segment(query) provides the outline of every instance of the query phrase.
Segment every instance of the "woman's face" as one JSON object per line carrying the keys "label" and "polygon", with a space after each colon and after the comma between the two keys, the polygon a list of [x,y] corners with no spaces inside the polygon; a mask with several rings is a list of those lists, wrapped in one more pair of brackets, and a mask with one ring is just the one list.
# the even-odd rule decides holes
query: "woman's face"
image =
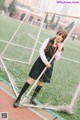
{"label": "woman's face", "polygon": [[63,39],[62,34],[59,35],[58,33],[56,36],[56,42],[59,43],[63,41]]}

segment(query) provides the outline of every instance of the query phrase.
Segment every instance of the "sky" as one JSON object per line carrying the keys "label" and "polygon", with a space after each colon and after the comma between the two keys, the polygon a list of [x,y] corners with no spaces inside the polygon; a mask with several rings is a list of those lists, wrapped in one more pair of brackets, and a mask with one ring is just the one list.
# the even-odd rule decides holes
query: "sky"
{"label": "sky", "polygon": [[[53,12],[60,13],[62,9],[63,6],[67,6],[70,7],[68,14],[69,15],[76,16],[80,16],[80,0],[50,0],[46,0],[49,1],[48,4],[49,2],[47,11],[49,12]],[[71,3],[66,3],[65,5],[64,1],[66,2],[70,2]],[[58,1],[63,2],[61,3],[57,3]],[[72,3],[72,1],[76,2],[78,3]],[[63,12],[64,14],[64,11]],[[77,13],[77,14],[76,15],[76,13]]]}

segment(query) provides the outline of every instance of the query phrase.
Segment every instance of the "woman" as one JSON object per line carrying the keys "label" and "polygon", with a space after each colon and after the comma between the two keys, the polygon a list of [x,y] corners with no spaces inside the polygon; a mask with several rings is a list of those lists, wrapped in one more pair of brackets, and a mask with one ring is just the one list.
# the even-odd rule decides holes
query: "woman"
{"label": "woman", "polygon": [[[58,31],[56,35],[56,37],[49,39],[49,38],[45,40],[40,49],[40,55],[36,61],[35,62],[29,74],[29,77],[27,81],[24,85],[20,93],[13,106],[15,107],[19,107],[18,106],[20,102],[21,97],[25,91],[29,88],[29,86],[33,84],[33,83],[38,77],[45,67],[47,67],[46,71],[44,73],[41,77],[39,81],[38,80],[38,84],[30,100],[30,103],[35,104],[36,104],[34,100],[34,99],[40,91],[41,89],[44,84],[44,83],[48,82],[46,83],[50,83],[50,78],[51,78],[54,65],[54,61],[60,59],[61,55],[62,52],[64,48],[64,44],[63,43],[65,39],[67,36],[67,32],[65,31]],[[56,53],[56,55],[54,59],[53,59],[51,63],[49,63],[50,59],[52,58],[55,53]],[[57,54],[56,52],[57,50]]]}

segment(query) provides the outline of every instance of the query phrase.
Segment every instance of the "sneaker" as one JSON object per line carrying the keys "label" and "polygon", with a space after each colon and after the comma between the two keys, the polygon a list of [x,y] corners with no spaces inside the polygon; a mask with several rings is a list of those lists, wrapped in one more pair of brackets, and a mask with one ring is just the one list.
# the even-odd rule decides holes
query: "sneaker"
{"label": "sneaker", "polygon": [[14,108],[15,106],[15,108],[19,106],[20,100],[16,100],[13,105]]}

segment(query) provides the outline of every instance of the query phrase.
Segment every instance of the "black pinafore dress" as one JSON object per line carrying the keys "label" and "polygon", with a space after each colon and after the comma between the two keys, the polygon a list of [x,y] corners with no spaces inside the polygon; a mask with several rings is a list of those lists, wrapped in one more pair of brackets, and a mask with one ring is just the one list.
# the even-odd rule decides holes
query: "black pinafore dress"
{"label": "black pinafore dress", "polygon": [[[29,76],[35,80],[39,77],[40,74],[41,74],[41,72],[44,70],[45,67],[46,67],[45,64],[42,61],[40,57],[38,57],[38,59],[35,62],[34,65],[32,67],[31,71],[29,72]],[[54,45],[54,39],[53,40],[49,40],[48,45],[47,46],[49,46],[48,49],[45,49],[45,54],[48,61],[50,61],[51,58],[52,58],[53,55],[55,54],[55,52],[57,51],[58,47],[54,47],[53,45]],[[47,83],[50,83],[50,79],[52,75],[52,72],[53,72],[54,62],[55,59],[53,59],[53,61],[51,62],[51,67],[46,69],[46,71],[44,72],[44,74],[41,76],[40,81],[47,82]],[[50,44],[51,44],[51,45]],[[49,45],[50,45],[50,46]]]}

